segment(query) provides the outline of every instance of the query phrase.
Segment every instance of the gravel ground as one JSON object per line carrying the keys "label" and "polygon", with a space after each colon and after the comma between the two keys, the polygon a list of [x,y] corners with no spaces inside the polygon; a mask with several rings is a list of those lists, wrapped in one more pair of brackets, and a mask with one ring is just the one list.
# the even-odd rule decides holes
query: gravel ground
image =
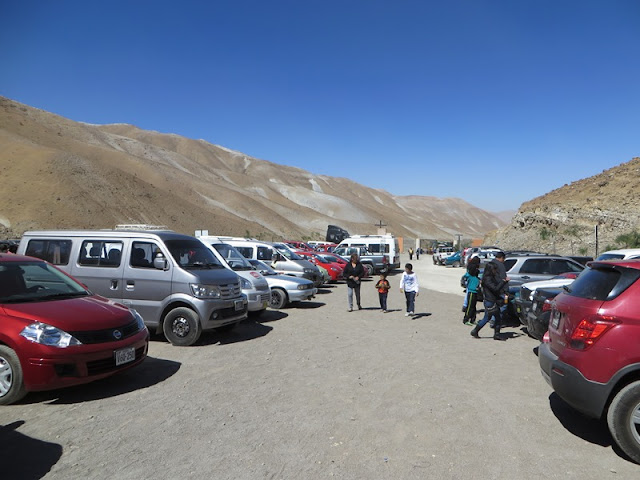
{"label": "gravel ground", "polygon": [[334,477],[348,479],[575,479],[639,478],[640,467],[624,459],[602,423],[579,416],[554,395],[539,373],[534,341],[516,328],[505,329],[508,341],[494,342],[487,326],[476,341],[461,321],[460,269],[433,266],[429,255],[413,263],[423,285],[414,318],[405,318],[398,274],[391,277],[390,313],[380,313],[373,280],[363,282],[363,311],[347,312],[345,284],[325,288],[312,302],[266,314],[260,323],[246,321],[228,335],[205,334],[197,347],[174,348],[160,337],[152,339],[149,359],[135,370],[87,386],[28,395],[20,405],[0,407],[0,478],[95,479],[317,479]]}

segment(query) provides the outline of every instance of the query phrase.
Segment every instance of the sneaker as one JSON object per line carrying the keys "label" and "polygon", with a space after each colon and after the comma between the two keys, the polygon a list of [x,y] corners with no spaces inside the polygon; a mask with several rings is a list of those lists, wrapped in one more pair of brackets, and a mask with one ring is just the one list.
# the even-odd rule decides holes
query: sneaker
{"label": "sneaker", "polygon": [[354,310],[351,308],[350,308],[346,311],[351,312]]}
{"label": "sneaker", "polygon": [[406,314],[405,312],[405,317],[407,317],[411,314],[407,312]]}
{"label": "sneaker", "polygon": [[357,310],[362,310],[362,308],[359,304],[357,308],[359,309]]}
{"label": "sneaker", "polygon": [[474,325],[473,324],[473,323],[469,321],[464,322],[464,324],[468,326]]}
{"label": "sneaker", "polygon": [[409,317],[410,316],[414,315],[414,312],[408,312]]}

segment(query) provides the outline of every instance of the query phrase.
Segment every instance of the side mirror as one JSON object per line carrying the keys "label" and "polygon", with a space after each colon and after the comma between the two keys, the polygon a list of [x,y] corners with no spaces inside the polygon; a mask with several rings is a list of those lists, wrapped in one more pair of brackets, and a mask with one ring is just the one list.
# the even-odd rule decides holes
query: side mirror
{"label": "side mirror", "polygon": [[161,254],[157,254],[154,259],[153,264],[154,268],[161,270],[164,270],[168,269],[168,265],[166,260],[165,257]]}

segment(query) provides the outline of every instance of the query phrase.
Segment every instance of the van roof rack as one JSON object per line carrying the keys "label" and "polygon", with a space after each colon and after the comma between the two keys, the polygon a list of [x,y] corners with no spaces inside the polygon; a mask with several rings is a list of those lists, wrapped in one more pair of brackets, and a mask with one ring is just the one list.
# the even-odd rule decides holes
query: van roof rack
{"label": "van roof rack", "polygon": [[164,231],[171,230],[167,226],[163,225],[139,224],[119,224],[115,226],[115,230],[123,230],[127,231],[134,230],[141,230]]}

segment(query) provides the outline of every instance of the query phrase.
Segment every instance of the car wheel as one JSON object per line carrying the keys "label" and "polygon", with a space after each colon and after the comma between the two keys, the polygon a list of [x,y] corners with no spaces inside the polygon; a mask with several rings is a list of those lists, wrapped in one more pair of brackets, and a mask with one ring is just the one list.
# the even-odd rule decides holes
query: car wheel
{"label": "car wheel", "polygon": [[373,266],[368,264],[364,264],[364,266],[367,270],[369,278],[370,277],[373,275],[374,271],[374,270]]}
{"label": "car wheel", "polygon": [[14,403],[23,398],[27,393],[24,387],[22,370],[20,362],[14,350],[4,345],[0,345],[0,405],[6,405]]}
{"label": "car wheel", "polygon": [[453,267],[457,268],[461,266],[460,262],[458,261],[454,261],[453,263]]}
{"label": "car wheel", "polygon": [[287,304],[288,300],[286,292],[283,290],[278,288],[274,288],[271,293],[270,306],[274,309],[281,309]]}
{"label": "car wheel", "polygon": [[635,381],[622,389],[614,398],[607,413],[607,422],[612,436],[620,448],[632,459],[636,462],[640,463],[640,381]]}
{"label": "car wheel", "polygon": [[199,338],[202,331],[198,315],[191,309],[184,307],[179,307],[172,310],[165,316],[163,324],[163,331],[167,339],[172,345],[179,346],[188,346],[194,344]]}

